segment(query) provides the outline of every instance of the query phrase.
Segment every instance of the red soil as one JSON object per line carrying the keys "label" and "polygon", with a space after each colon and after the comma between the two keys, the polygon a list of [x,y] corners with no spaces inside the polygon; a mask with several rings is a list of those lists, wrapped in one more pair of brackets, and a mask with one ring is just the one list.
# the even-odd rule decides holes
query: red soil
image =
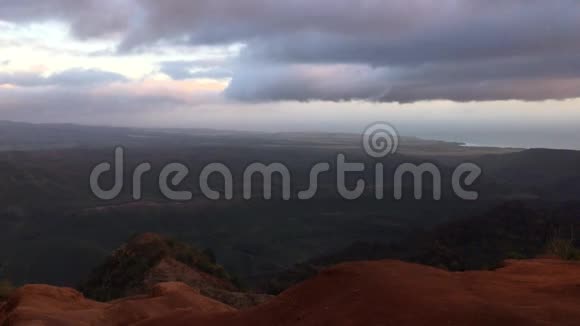
{"label": "red soil", "polygon": [[[48,322],[40,325],[80,325],[84,322],[99,321],[94,325],[129,325],[137,320],[139,326],[194,325],[250,325],[254,326],[289,325],[462,325],[578,325],[580,321],[580,264],[547,260],[510,261],[505,268],[491,272],[452,273],[428,267],[393,261],[368,262],[343,264],[329,269],[260,306],[247,310],[237,311],[205,298],[181,285],[173,285],[168,293],[158,293],[157,297],[135,298],[107,304],[99,304],[85,300],[73,292],[51,288],[36,288],[37,294],[25,287],[2,310],[15,322],[37,319]],[[0,326],[3,319],[0,310]]]}
{"label": "red soil", "polygon": [[157,265],[153,267],[146,273],[144,282],[146,287],[149,288],[161,282],[180,282],[185,283],[195,288],[201,288],[204,286],[231,291],[235,291],[236,289],[230,282],[219,278],[188,266],[171,258],[163,258]]}
{"label": "red soil", "polygon": [[100,303],[86,299],[75,290],[66,288],[59,288],[43,285],[29,285],[19,289],[11,297],[0,309],[0,326],[68,326],[87,325],[96,326],[131,325],[139,321],[162,316],[171,312],[183,312],[189,315],[202,314],[210,314],[222,312],[234,311],[235,309],[203,296],[183,283],[163,283],[154,287],[150,295],[126,298],[108,303]]}

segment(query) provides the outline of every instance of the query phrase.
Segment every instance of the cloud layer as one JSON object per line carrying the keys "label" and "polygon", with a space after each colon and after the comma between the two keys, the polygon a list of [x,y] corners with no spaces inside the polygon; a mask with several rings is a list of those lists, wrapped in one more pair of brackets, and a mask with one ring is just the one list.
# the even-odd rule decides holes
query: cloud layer
{"label": "cloud layer", "polygon": [[45,76],[31,72],[20,72],[4,73],[0,72],[0,84],[24,87],[51,86],[75,87],[86,86],[91,86],[116,82],[123,82],[128,80],[123,76],[116,73],[97,70],[72,69]]}
{"label": "cloud layer", "polygon": [[[60,20],[70,26],[71,34],[78,38],[112,38],[118,42],[118,55],[139,52],[170,46],[227,46],[233,44],[243,44],[243,50],[235,61],[213,65],[197,62],[162,62],[160,68],[162,72],[176,80],[207,78],[212,79],[232,79],[224,95],[242,101],[311,100],[326,100],[330,101],[361,100],[393,102],[411,102],[440,99],[459,101],[477,101],[514,99],[532,101],[580,97],[580,2],[573,0],[443,0],[439,1],[419,0],[297,0],[281,1],[247,0],[234,1],[226,0],[21,0],[0,2],[0,20],[15,22],[30,22]],[[39,81],[29,80],[29,76],[8,76],[0,74],[0,81],[13,78],[11,84],[67,82],[86,79],[85,72],[78,72],[74,75],[55,76]],[[114,77],[92,74],[93,81]]]}

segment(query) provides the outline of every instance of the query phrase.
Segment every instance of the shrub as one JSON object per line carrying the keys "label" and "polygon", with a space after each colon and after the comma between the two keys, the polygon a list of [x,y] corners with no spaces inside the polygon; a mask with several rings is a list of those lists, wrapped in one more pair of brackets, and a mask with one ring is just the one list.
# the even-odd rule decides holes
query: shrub
{"label": "shrub", "polygon": [[7,299],[14,290],[14,288],[10,282],[5,280],[1,281],[0,282],[0,300],[4,300]]}
{"label": "shrub", "polygon": [[574,240],[554,238],[549,242],[548,247],[548,253],[557,256],[562,259],[567,260],[580,260],[580,250],[574,247]]}
{"label": "shrub", "polygon": [[548,253],[557,256],[562,259],[567,260],[580,260],[580,251],[575,246],[575,242],[573,229],[571,226],[570,238],[564,238],[560,236],[559,230],[556,232],[548,243],[547,249]]}

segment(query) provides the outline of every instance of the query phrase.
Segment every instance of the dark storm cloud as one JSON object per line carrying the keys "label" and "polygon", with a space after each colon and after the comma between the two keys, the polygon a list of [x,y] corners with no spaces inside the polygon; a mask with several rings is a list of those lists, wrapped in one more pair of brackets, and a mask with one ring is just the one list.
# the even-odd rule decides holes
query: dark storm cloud
{"label": "dark storm cloud", "polygon": [[14,1],[9,0],[0,2],[0,20],[12,22],[21,22],[25,23],[56,20],[61,20],[71,25],[71,32],[77,37],[82,38],[99,37],[126,30],[129,26],[131,16],[136,14],[137,6],[136,8],[133,1],[121,0],[20,0]]}
{"label": "dark storm cloud", "polygon": [[396,85],[391,88],[390,92],[380,99],[382,101],[407,103],[419,100],[449,100],[461,102],[511,100],[540,101],[548,100],[552,99],[557,100],[570,98],[574,98],[580,96],[580,78],[572,80],[553,80],[549,79],[537,80],[520,80],[515,82],[508,80],[498,80],[491,82],[484,81],[470,82],[462,82],[442,84],[430,83],[423,83],[407,85]]}
{"label": "dark storm cloud", "polygon": [[413,102],[427,100],[480,101],[501,100],[516,100],[535,101],[580,97],[580,57],[564,55],[550,58],[540,57],[518,57],[485,61],[427,64],[412,66],[375,67],[363,65],[298,65],[280,64],[245,66],[235,72],[234,77],[225,94],[232,98],[247,101],[295,100],[301,101],[318,100],[332,100],[339,101],[353,99],[392,102]]}
{"label": "dark storm cloud", "polygon": [[105,84],[113,82],[117,82],[128,81],[125,77],[116,73],[97,70],[72,69],[61,72],[55,73],[46,77],[38,74],[26,72],[17,73],[4,73],[0,72],[0,84],[9,84],[17,86],[31,87],[40,86],[64,86],[69,87],[92,86],[101,84]]}
{"label": "dark storm cloud", "polygon": [[[511,99],[534,100],[580,97],[580,88],[576,87],[580,78],[580,0],[443,0],[439,1],[417,0],[291,0],[287,1],[241,0],[237,1],[223,0],[125,0],[90,1],[68,0],[25,0],[0,3],[0,19],[15,21],[31,21],[48,17],[55,17],[69,22],[75,35],[82,37],[101,36],[115,32],[122,36],[119,51],[135,51],[166,44],[213,45],[246,44],[232,74],[232,82],[226,93],[230,97],[245,100],[334,100],[367,99],[408,102],[435,99],[446,99],[462,101]],[[224,69],[198,69],[186,63],[167,63],[161,70],[176,79],[230,77]]]}
{"label": "dark storm cloud", "polygon": [[354,67],[348,66],[325,67],[306,65],[270,65],[266,67],[261,65],[246,67],[235,72],[235,77],[226,91],[226,96],[245,101],[263,101],[286,100],[308,101],[313,100],[344,101],[353,99],[382,100],[385,94],[390,91],[390,85],[387,81],[387,72],[382,69],[375,69],[363,66]]}
{"label": "dark storm cloud", "polygon": [[178,0],[159,1],[155,0],[142,0],[138,2],[146,13],[135,29],[131,30],[122,46],[127,48],[163,39],[177,39],[195,44],[226,44],[236,42],[246,42],[256,39],[266,39],[311,31],[343,35],[380,34],[385,32],[385,28],[394,31],[413,24],[407,19],[416,10],[427,12],[432,5],[422,8],[399,0],[393,1],[379,1],[327,0],[307,1],[303,0],[281,1],[247,0],[238,1],[218,0],[200,0],[196,1]]}

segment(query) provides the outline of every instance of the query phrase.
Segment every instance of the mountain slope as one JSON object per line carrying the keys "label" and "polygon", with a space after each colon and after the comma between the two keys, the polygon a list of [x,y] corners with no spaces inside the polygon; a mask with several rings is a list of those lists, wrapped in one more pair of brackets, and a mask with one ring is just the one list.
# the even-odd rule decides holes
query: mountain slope
{"label": "mountain slope", "polygon": [[0,309],[0,325],[29,325],[33,323],[48,326],[87,325],[101,326],[110,325],[163,326],[168,325],[257,326],[284,325],[301,326],[328,325],[342,326],[363,325],[526,325],[576,325],[580,317],[580,264],[548,259],[538,259],[525,261],[508,261],[505,267],[495,271],[449,272],[430,267],[394,261],[361,262],[342,264],[325,270],[315,277],[292,288],[266,303],[250,309],[238,310],[205,297],[182,283],[166,283],[155,286],[149,294],[105,303],[100,303],[86,299],[74,290],[40,286],[27,286],[17,291]]}
{"label": "mountain slope", "polygon": [[0,325],[32,325],[63,326],[68,325],[121,326],[130,325],[139,321],[144,320],[180,310],[186,310],[190,313],[216,313],[234,311],[234,308],[206,297],[182,283],[166,283],[155,285],[147,295],[132,297],[108,303],[101,303],[84,298],[81,293],[69,288],[60,288],[42,285],[30,285],[17,290],[5,304],[0,306]]}
{"label": "mountain slope", "polygon": [[501,267],[504,260],[511,259],[533,258],[546,252],[548,243],[557,235],[563,240],[572,239],[573,245],[580,246],[580,242],[573,235],[580,233],[580,204],[570,203],[549,209],[535,208],[531,205],[518,202],[512,202],[501,205],[481,216],[454,221],[438,226],[431,230],[418,230],[403,240],[395,243],[357,242],[339,251],[310,259],[276,275],[261,286],[265,292],[276,294],[299,282],[312,277],[322,268],[349,261],[362,261],[392,259],[432,266],[453,271],[478,270],[486,270]]}
{"label": "mountain slope", "polygon": [[339,265],[326,270],[316,277],[285,292],[276,299],[254,309],[235,313],[202,315],[180,312],[138,324],[142,326],[179,325],[331,325],[532,325],[575,325],[580,317],[580,264],[549,260],[532,260],[528,261],[507,262],[507,267],[494,272],[474,272],[452,273],[428,267],[394,261],[362,262]]}
{"label": "mountain slope", "polygon": [[204,295],[237,307],[252,306],[265,300],[267,296],[242,292],[234,283],[233,279],[221,266],[217,265],[211,255],[207,253],[175,240],[151,233],[146,233],[134,237],[127,243],[118,249],[100,266],[93,271],[88,280],[80,286],[80,290],[88,297],[96,300],[107,301],[145,293],[160,283],[171,282],[182,282],[199,291]]}

